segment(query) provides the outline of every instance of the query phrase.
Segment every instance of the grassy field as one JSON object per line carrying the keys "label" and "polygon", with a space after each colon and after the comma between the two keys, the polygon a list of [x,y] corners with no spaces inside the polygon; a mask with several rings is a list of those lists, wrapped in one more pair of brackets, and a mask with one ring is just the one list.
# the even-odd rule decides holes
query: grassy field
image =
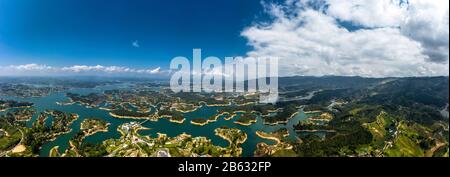
{"label": "grassy field", "polygon": [[392,148],[388,148],[385,153],[387,156],[396,157],[420,157],[424,156],[424,150],[420,147],[419,143],[420,143],[419,137],[422,136],[418,133],[421,131],[426,131],[426,128],[421,126],[415,125],[408,125],[404,122],[400,122],[400,124],[398,127],[398,133],[397,137],[394,142]]}
{"label": "grassy field", "polygon": [[19,130],[15,128],[11,127],[3,127],[5,128],[4,131],[8,132],[8,136],[4,135],[1,136],[0,141],[0,151],[4,151],[9,150],[19,143],[21,139],[21,135],[22,136]]}

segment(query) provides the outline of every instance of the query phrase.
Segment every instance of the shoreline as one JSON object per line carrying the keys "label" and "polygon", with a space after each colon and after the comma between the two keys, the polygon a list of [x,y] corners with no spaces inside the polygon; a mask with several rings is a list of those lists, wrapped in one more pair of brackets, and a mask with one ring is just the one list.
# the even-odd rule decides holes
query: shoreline
{"label": "shoreline", "polygon": [[[237,113],[247,113],[244,111],[234,111],[229,117],[225,117],[224,120],[228,121],[232,119],[236,116],[237,116]],[[231,113],[226,112],[229,114]]]}
{"label": "shoreline", "polygon": [[318,130],[314,129],[312,130],[295,130],[293,131],[298,132],[302,133],[300,132],[313,133],[322,132],[329,133],[333,133],[337,131],[335,130],[324,130],[316,129]]}
{"label": "shoreline", "polygon": [[82,132],[86,135],[84,135],[85,137],[93,135],[96,133],[101,132],[108,132],[109,127],[111,124],[112,123],[107,123],[105,124],[105,128],[103,129],[92,129],[92,131],[88,131],[90,130],[85,127],[84,126],[83,122],[85,122],[83,121],[88,119],[84,119],[80,126],[80,129],[84,131]]}
{"label": "shoreline", "polygon": [[56,146],[52,147],[49,151],[49,157],[58,157],[60,155],[59,150],[59,146]]}
{"label": "shoreline", "polygon": [[6,137],[9,137],[10,136],[8,132],[6,130],[0,129],[1,132],[4,132]]}
{"label": "shoreline", "polygon": [[[230,138],[220,133],[219,133],[218,129],[220,128],[217,128],[213,131],[215,131],[215,135],[220,137],[221,138],[225,140],[229,143],[229,148],[233,143]],[[246,141],[248,137],[246,133],[244,131],[244,139],[240,141],[238,141],[237,140],[236,145],[242,144]],[[229,130],[231,130],[230,128]]]}
{"label": "shoreline", "polygon": [[104,107],[98,107],[98,109],[106,111],[112,111],[115,109],[112,109]]}
{"label": "shoreline", "polygon": [[148,119],[151,117],[141,117],[127,116],[123,116],[117,115],[113,113],[109,112],[109,115],[116,118],[125,119],[136,119],[140,120],[144,119]]}
{"label": "shoreline", "polygon": [[314,118],[309,118],[310,121],[320,121],[325,122],[329,122],[332,120],[321,118],[316,118],[318,119]]}
{"label": "shoreline", "polygon": [[[97,130],[90,132],[83,131],[84,134],[85,132],[85,137],[93,135],[99,132],[109,132],[108,129],[99,129],[101,130]],[[109,126],[109,125],[110,124],[106,125]]]}
{"label": "shoreline", "polygon": [[[222,112],[224,113],[220,113],[213,117],[215,118],[211,119],[206,119],[206,122],[203,123],[193,122],[191,119],[190,123],[195,125],[202,126],[206,125],[210,123],[216,122],[221,116],[229,114],[228,112]],[[228,117],[225,117],[224,120],[229,120],[232,118],[228,119],[225,119]],[[234,117],[233,115],[229,117]]]}
{"label": "shoreline", "polygon": [[250,102],[239,104],[234,102],[236,106],[244,106],[253,104],[257,104],[257,102]]}
{"label": "shoreline", "polygon": [[281,143],[281,140],[278,138],[270,134],[260,131],[256,131],[256,135],[261,138],[264,139],[266,139],[276,141],[276,145],[277,144]]}
{"label": "shoreline", "polygon": [[205,120],[207,121],[200,123],[198,122],[194,122],[192,119],[190,122],[191,124],[199,126],[204,126],[208,124],[209,123],[207,119]]}
{"label": "shoreline", "polygon": [[18,107],[12,107],[1,109],[0,112],[2,112],[6,111],[10,109],[15,109],[13,108],[18,109],[26,109],[34,107],[32,106],[20,106]]}
{"label": "shoreline", "polygon": [[314,111],[304,111],[305,114],[309,114],[320,113],[324,111],[316,110]]}
{"label": "shoreline", "polygon": [[56,102],[57,105],[63,106],[67,106],[75,104],[75,102]]}
{"label": "shoreline", "polygon": [[17,120],[16,118],[16,121],[21,122],[27,122],[31,120],[32,118],[33,117],[27,119],[23,119]]}
{"label": "shoreline", "polygon": [[186,119],[186,118],[181,119],[183,120],[178,120],[170,118],[169,117],[169,122],[178,123],[179,124],[183,124]]}
{"label": "shoreline", "polygon": [[288,120],[282,121],[278,121],[271,123],[273,122],[268,122],[264,120],[264,124],[267,125],[274,126],[280,124],[286,124],[293,118],[299,114],[299,112],[297,112],[293,113],[289,118],[286,119]]}
{"label": "shoreline", "polygon": [[194,108],[190,110],[181,110],[177,108],[173,108],[172,106],[169,108],[179,112],[184,113],[188,113],[193,112],[199,109],[201,106],[195,106],[194,104]]}
{"label": "shoreline", "polygon": [[252,124],[257,122],[257,119],[253,120],[251,120],[247,123],[244,122],[234,121],[234,123],[240,125],[244,126],[248,126],[252,125]]}
{"label": "shoreline", "polygon": [[199,104],[203,104],[202,103],[207,106],[210,107],[218,107],[227,106],[231,105],[231,101],[230,103],[218,104],[209,104],[204,101],[200,101]]}

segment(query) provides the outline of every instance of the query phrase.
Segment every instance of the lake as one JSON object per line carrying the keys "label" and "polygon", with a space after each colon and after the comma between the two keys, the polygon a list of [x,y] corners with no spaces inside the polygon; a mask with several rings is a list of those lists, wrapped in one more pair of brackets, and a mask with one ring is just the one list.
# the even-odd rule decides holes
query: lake
{"label": "lake", "polygon": [[[166,119],[160,119],[156,122],[152,121],[148,121],[143,124],[144,127],[151,128],[148,130],[140,131],[140,134],[155,137],[157,132],[164,133],[171,137],[184,133],[190,134],[193,136],[203,136],[211,139],[212,143],[223,147],[227,146],[228,142],[221,138],[215,135],[214,130],[219,127],[225,126],[233,128],[237,128],[247,133],[248,139],[242,144],[243,152],[243,156],[252,156],[256,148],[256,144],[260,142],[264,142],[268,144],[274,144],[275,142],[271,140],[263,139],[257,136],[255,132],[259,130],[266,132],[270,132],[275,131],[281,128],[287,128],[290,134],[288,138],[292,140],[296,140],[296,133],[293,128],[293,125],[309,117],[300,108],[298,114],[287,122],[287,124],[269,125],[264,125],[261,117],[257,116],[257,122],[249,126],[244,126],[233,123],[237,117],[227,121],[222,118],[216,121],[203,126],[191,125],[190,120],[197,118],[208,118],[216,113],[222,107],[211,107],[203,105],[195,111],[183,114],[186,120],[181,124],[171,122]],[[101,93],[105,90],[116,89],[119,87],[106,86],[89,89],[73,89],[63,92],[53,93],[45,97],[33,98],[19,98],[7,96],[0,96],[1,99],[10,99],[18,101],[34,102],[34,108],[39,112],[49,109],[53,109],[78,114],[80,117],[69,127],[73,130],[70,133],[59,136],[53,141],[45,143],[42,147],[40,152],[40,156],[48,156],[51,148],[58,146],[61,153],[65,151],[69,145],[69,141],[76,133],[80,129],[80,125],[83,120],[87,118],[97,118],[105,120],[111,124],[107,132],[100,132],[85,138],[84,142],[98,143],[111,138],[119,138],[121,134],[117,131],[117,127],[121,124],[139,120],[129,119],[120,119],[109,116],[108,111],[93,108],[87,108],[79,104],[67,105],[59,105],[55,102],[66,102],[70,100],[64,95],[68,92],[82,94],[97,93]],[[31,127],[32,123],[36,120],[38,114],[35,114],[31,120],[27,122],[27,126]],[[51,117],[45,122],[48,126],[51,122]]]}

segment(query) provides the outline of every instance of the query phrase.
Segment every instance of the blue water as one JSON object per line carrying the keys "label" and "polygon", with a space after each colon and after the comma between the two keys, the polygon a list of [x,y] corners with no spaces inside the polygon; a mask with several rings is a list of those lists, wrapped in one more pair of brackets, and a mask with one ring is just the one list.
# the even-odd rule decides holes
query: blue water
{"label": "blue water", "polygon": [[[214,115],[220,107],[213,107],[203,106],[193,112],[184,114],[186,120],[181,124],[173,123],[165,119],[160,119],[156,122],[150,121],[145,122],[143,126],[151,129],[139,132],[142,134],[156,137],[156,132],[164,133],[172,137],[184,133],[190,134],[193,136],[204,136],[210,139],[216,145],[224,147],[228,146],[228,142],[214,134],[214,129],[224,126],[240,129],[247,133],[248,139],[242,144],[243,152],[243,156],[252,156],[256,148],[256,144],[260,142],[264,142],[268,144],[274,144],[274,141],[260,138],[254,133],[258,130],[269,132],[275,131],[281,128],[287,128],[290,134],[288,138],[292,140],[296,139],[296,133],[293,129],[293,125],[298,123],[298,121],[306,119],[308,116],[303,111],[299,110],[299,114],[293,118],[285,125],[281,124],[272,126],[263,124],[263,119],[258,115],[257,122],[249,126],[244,126],[233,123],[237,117],[227,121],[221,118],[218,121],[210,123],[204,126],[197,126],[190,123],[190,120],[197,118],[208,118]],[[137,121],[132,119],[118,119],[110,116],[107,111],[94,108],[90,108],[77,104],[62,106],[64,105],[57,105],[56,102],[65,102],[69,101],[65,94],[67,92],[82,94],[96,93],[100,93],[108,89],[114,89],[114,87],[108,86],[91,89],[74,89],[64,92],[54,93],[48,96],[39,98],[20,98],[4,96],[0,96],[3,99],[11,99],[19,101],[26,101],[34,103],[34,108],[39,112],[49,109],[53,109],[78,114],[80,117],[69,127],[73,130],[70,133],[59,136],[53,141],[44,143],[40,151],[40,156],[48,156],[51,148],[58,146],[61,153],[65,151],[69,145],[69,141],[80,129],[81,122],[86,118],[99,118],[111,123],[107,132],[100,132],[85,138],[84,142],[98,143],[111,138],[119,138],[120,134],[117,130],[118,126],[124,123]],[[35,114],[30,121],[27,122],[27,126],[31,127],[32,123],[36,120],[38,114]],[[51,124],[51,116],[46,121],[47,126]]]}

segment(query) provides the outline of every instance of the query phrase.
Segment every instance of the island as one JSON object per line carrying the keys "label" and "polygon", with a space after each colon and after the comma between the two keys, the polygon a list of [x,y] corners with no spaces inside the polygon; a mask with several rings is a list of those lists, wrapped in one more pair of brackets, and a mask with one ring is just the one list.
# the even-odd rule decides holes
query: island
{"label": "island", "polygon": [[[27,127],[24,123],[22,118],[16,119],[16,114],[9,113],[1,116],[0,119],[0,129],[4,130],[7,134],[0,138],[0,156],[23,157],[34,157],[39,155],[40,148],[44,143],[55,140],[59,136],[71,132],[70,126],[78,118],[78,114],[64,112],[56,110],[45,110],[44,112],[40,112],[31,127]],[[51,126],[45,123],[50,116],[52,117]]]}
{"label": "island", "polygon": [[119,110],[114,110],[109,113],[110,116],[117,118],[135,119],[149,119],[151,115],[152,114],[147,113],[143,113],[131,111],[123,109],[117,109]]}
{"label": "island", "polygon": [[298,110],[297,106],[293,104],[290,104],[286,105],[282,105],[284,106],[280,108],[282,109],[275,112],[277,113],[273,116],[263,116],[265,125],[270,125],[285,124],[299,113]]}
{"label": "island", "polygon": [[34,109],[16,109],[6,113],[9,114],[10,114],[10,116],[14,117],[16,121],[23,122],[25,122],[31,120],[31,119],[36,112],[36,110]]}
{"label": "island", "polygon": [[242,153],[242,148],[239,146],[242,144],[247,140],[247,134],[241,130],[239,129],[233,128],[229,128],[225,126],[221,127],[214,130],[216,135],[226,140],[229,144],[228,148],[230,149],[232,157],[233,156],[240,156]]}
{"label": "island", "polygon": [[263,142],[257,144],[257,148],[254,153],[255,157],[268,156],[281,156],[283,157],[296,156],[296,154],[293,150],[293,146],[289,143],[285,141],[284,140],[285,137],[289,136],[288,130],[286,128],[282,128],[272,132],[268,133],[261,131],[256,131],[257,136],[261,138],[266,139],[272,140],[276,142],[277,143],[273,145],[269,145]]}
{"label": "island", "polygon": [[253,123],[256,123],[257,121],[257,116],[253,113],[249,113],[245,112],[245,113],[239,115],[239,116],[235,122],[234,123],[245,126],[249,126]]}
{"label": "island", "polygon": [[94,134],[98,132],[107,132],[108,130],[108,126],[111,124],[106,121],[101,119],[95,118],[87,118],[82,121],[80,126],[80,130],[84,132],[85,136],[89,136]]}
{"label": "island", "polygon": [[316,132],[327,133],[332,133],[336,131],[332,128],[334,127],[329,126],[329,122],[333,120],[333,116],[330,112],[316,111],[313,113],[308,113],[309,117],[305,120],[300,121],[295,126],[294,124],[294,129],[296,132],[305,133],[312,133]]}
{"label": "island", "polygon": [[31,108],[34,104],[35,103],[27,102],[20,102],[13,100],[4,100],[0,99],[0,112],[3,112],[9,110],[7,109],[16,108]]}
{"label": "island", "polygon": [[208,119],[201,118],[197,118],[192,120],[191,121],[190,123],[194,125],[203,126],[209,123]]}
{"label": "island", "polygon": [[7,96],[11,96],[21,98],[34,98],[47,96],[51,94],[51,93],[60,92],[66,90],[67,88],[63,86],[50,86],[40,87],[31,85],[7,83],[0,83],[0,95]]}

